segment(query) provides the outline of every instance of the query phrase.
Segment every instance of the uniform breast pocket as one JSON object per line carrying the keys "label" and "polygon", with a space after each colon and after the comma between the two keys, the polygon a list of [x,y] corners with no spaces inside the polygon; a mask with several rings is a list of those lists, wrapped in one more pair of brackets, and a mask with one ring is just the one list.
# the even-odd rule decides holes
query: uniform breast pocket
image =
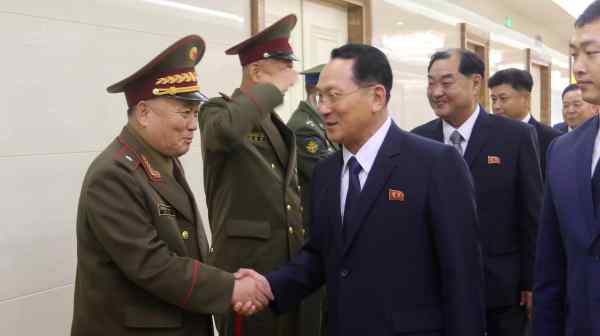
{"label": "uniform breast pocket", "polygon": [[235,220],[230,220],[225,223],[225,228],[226,240],[218,243],[222,246],[214,246],[215,253],[214,258],[218,265],[222,264],[234,266],[235,270],[241,267],[253,267],[263,248],[271,238],[271,227],[269,221]]}

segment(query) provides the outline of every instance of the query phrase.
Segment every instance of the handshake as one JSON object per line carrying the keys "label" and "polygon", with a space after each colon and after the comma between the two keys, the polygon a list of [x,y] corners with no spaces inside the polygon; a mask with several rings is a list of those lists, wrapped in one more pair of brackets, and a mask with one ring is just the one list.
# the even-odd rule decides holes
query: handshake
{"label": "handshake", "polygon": [[235,279],[233,293],[231,301],[232,309],[237,313],[241,315],[248,316],[261,311],[268,306],[269,302],[274,299],[270,286],[266,278],[262,275],[251,269],[241,269],[234,273]]}

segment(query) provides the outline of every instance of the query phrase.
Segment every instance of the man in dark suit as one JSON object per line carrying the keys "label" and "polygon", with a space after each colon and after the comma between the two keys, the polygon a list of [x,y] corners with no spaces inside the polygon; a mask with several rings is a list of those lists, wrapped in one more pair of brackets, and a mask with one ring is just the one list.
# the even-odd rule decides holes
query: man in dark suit
{"label": "man in dark suit", "polygon": [[[597,115],[567,134],[560,137],[551,144],[548,151],[547,177],[536,259],[535,273],[533,330],[536,336],[600,336],[600,320],[598,314],[600,287],[600,238],[600,166],[597,161],[600,156],[599,120]],[[596,53],[600,48],[600,1],[594,1],[575,22],[575,31],[570,47],[574,59],[573,70],[583,97],[589,104],[600,105],[600,59]]]}
{"label": "man in dark suit", "polygon": [[584,123],[589,119],[598,114],[598,106],[585,101],[583,98],[581,89],[579,88],[577,84],[570,84],[562,91],[563,111],[563,117],[565,121],[565,126],[562,127],[562,132],[565,133],[572,131]]}
{"label": "man in dark suit", "polygon": [[511,68],[496,72],[488,81],[488,85],[491,91],[492,109],[494,114],[504,116],[517,121],[522,121],[535,127],[540,158],[540,164],[543,178],[545,175],[545,158],[547,147],[553,139],[561,135],[559,131],[541,123],[534,118],[530,113],[531,105],[531,93],[533,86],[533,79],[529,72],[519,69]]}
{"label": "man in dark suit", "polygon": [[[275,298],[272,308],[279,312],[288,310],[326,281],[329,301],[329,335],[342,336],[375,335],[382,336],[403,334],[420,335],[475,336],[484,333],[484,317],[482,271],[473,187],[466,165],[454,149],[400,130],[389,117],[387,106],[393,81],[391,68],[385,55],[377,49],[368,45],[348,44],[332,51],[331,60],[322,72],[318,85],[319,110],[323,115],[329,139],[344,146],[342,150],[319,163],[313,175],[311,223],[311,237],[296,258],[279,270],[266,275]],[[246,269],[246,274],[261,279],[260,275]]]}
{"label": "man in dark suit", "polygon": [[475,184],[478,216],[482,231],[482,246],[484,258],[487,331],[489,336],[507,336],[522,335],[526,321],[526,306],[530,307],[534,250],[542,192],[542,181],[533,127],[524,123],[489,114],[479,106],[478,99],[484,73],[484,63],[475,53],[461,49],[436,52],[431,58],[428,69],[429,83],[427,93],[431,106],[439,118],[415,129],[414,133],[454,146],[464,157],[470,169]]}

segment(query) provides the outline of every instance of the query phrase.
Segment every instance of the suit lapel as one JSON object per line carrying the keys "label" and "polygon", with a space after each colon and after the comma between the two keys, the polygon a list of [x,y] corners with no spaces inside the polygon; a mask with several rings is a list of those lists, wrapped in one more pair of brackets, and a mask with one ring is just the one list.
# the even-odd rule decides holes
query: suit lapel
{"label": "suit lapel", "polygon": [[126,127],[119,137],[119,141],[139,160],[148,178],[150,185],[172,206],[185,218],[192,223],[194,222],[191,205],[186,193],[182,186],[180,186],[174,178],[165,173],[160,173],[153,168],[147,158],[149,156],[146,152],[145,146],[132,134],[130,130]]}
{"label": "suit lapel", "polygon": [[289,153],[285,143],[282,138],[281,134],[275,124],[275,122],[280,122],[280,119],[272,112],[269,117],[265,118],[260,124],[262,128],[269,140],[274,149],[277,156],[282,166],[285,167],[287,166]]}
{"label": "suit lapel", "polygon": [[598,117],[595,117],[591,127],[592,129],[585,130],[575,154],[576,162],[576,168],[577,172],[576,177],[579,197],[584,210],[588,225],[587,228],[591,234],[589,244],[593,242],[598,232],[597,220],[594,214],[594,206],[592,198],[591,172],[593,149],[598,127]]}
{"label": "suit lapel", "polygon": [[437,119],[437,121],[434,126],[434,133],[432,134],[432,138],[442,143],[444,143],[443,126],[442,120],[441,119]]}
{"label": "suit lapel", "polygon": [[191,203],[187,195],[189,194],[179,185],[175,179],[169,176],[163,176],[160,181],[150,180],[150,183],[155,190],[172,206],[177,209],[177,211],[191,223],[194,223],[194,217],[192,212]]}
{"label": "suit lapel", "polygon": [[401,146],[402,135],[399,128],[393,123],[392,123],[370,171],[365,184],[360,194],[359,202],[360,206],[354,211],[354,218],[346,224],[351,226],[345,229],[349,231],[345,242],[342,254],[343,255],[347,252],[361,226],[366,219],[376,200],[383,194],[382,190],[393,170],[395,166],[395,162],[390,158],[399,153]]}
{"label": "suit lapel", "polygon": [[467,146],[467,149],[464,155],[464,159],[470,167],[481,150],[486,142],[487,141],[488,129],[490,121],[489,116],[486,111],[482,108],[480,108],[480,111],[475,123]]}
{"label": "suit lapel", "polygon": [[329,216],[329,220],[332,230],[330,231],[334,236],[334,241],[339,250],[343,249],[342,240],[342,229],[341,206],[341,178],[343,166],[343,159],[342,150],[333,155],[337,155],[335,168],[332,173],[333,175],[331,180],[333,184],[330,189],[333,196],[331,205],[331,209],[328,209]]}
{"label": "suit lapel", "polygon": [[183,188],[189,196],[193,215],[194,215],[197,234],[197,239],[201,254],[202,260],[206,260],[208,256],[209,251],[208,242],[204,229],[200,215],[198,210],[196,201],[192,191],[186,180],[183,168],[179,160],[175,160],[175,178],[177,181]]}
{"label": "suit lapel", "polygon": [[285,153],[285,157],[282,158],[287,160],[283,162],[283,166],[286,170],[285,181],[285,185],[289,187],[291,180],[295,175],[295,170],[297,166],[297,162],[296,147],[295,137],[293,133],[283,122],[277,115],[274,115],[273,124],[277,130],[278,129],[280,136],[279,138],[283,140],[282,144],[288,144],[288,148],[284,148]]}

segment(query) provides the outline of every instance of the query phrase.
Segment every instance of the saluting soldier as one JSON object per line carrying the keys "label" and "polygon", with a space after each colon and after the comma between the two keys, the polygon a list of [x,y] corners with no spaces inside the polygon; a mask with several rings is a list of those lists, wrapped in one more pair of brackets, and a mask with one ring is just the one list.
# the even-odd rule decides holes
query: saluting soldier
{"label": "saluting soldier", "polygon": [[[118,137],[93,161],[86,174],[80,196],[77,219],[77,269],[71,334],[75,336],[136,335],[204,336],[213,334],[211,314],[228,311],[232,303],[258,299],[247,294],[254,289],[253,284],[243,279],[235,280],[234,275],[205,264],[208,254],[208,243],[192,192],[186,180],[179,158],[189,150],[197,124],[199,105],[206,97],[199,92],[195,67],[204,54],[205,46],[200,36],[190,35],[175,43],[134,74],[108,88],[108,93],[125,92],[128,108],[128,122]],[[268,298],[262,297],[259,301],[268,304]]]}
{"label": "saluting soldier", "polygon": [[[305,227],[309,228],[310,184],[314,169],[317,163],[339,149],[337,145],[328,139],[322,116],[317,111],[317,92],[316,87],[322,70],[326,64],[321,64],[301,72],[305,79],[306,100],[300,102],[287,124],[294,133],[296,138],[298,157],[298,171],[301,190],[302,202],[306,214],[303,218]],[[302,336],[310,336],[326,335],[327,306],[323,289],[305,299],[302,309]]]}
{"label": "saluting soldier", "polygon": [[[252,268],[260,272],[271,271],[284,264],[299,250],[303,243],[305,231],[302,224],[302,209],[296,167],[296,146],[293,133],[273,110],[282,103],[285,92],[297,81],[298,75],[293,69],[292,62],[296,60],[289,42],[289,36],[297,21],[296,15],[288,15],[261,32],[227,50],[226,54],[239,56],[243,73],[241,86],[230,96],[223,94],[219,97],[211,99],[203,105],[199,117],[204,163],[204,178],[208,209],[213,241],[210,260],[213,265],[232,272],[242,268]],[[267,310],[247,318],[231,313],[217,318],[217,326],[221,335],[234,335],[267,336],[274,335],[289,336],[298,335],[299,325],[298,309],[294,312],[278,316]]]}

